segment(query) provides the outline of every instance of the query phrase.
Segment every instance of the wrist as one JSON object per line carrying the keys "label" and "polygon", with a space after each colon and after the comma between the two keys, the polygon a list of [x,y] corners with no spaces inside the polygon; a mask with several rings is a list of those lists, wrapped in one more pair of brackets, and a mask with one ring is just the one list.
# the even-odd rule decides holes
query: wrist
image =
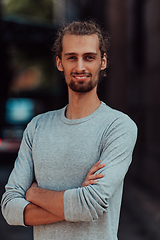
{"label": "wrist", "polygon": [[32,201],[34,197],[35,192],[36,193],[38,187],[31,187],[27,190],[26,195],[25,197],[27,201],[32,202]]}

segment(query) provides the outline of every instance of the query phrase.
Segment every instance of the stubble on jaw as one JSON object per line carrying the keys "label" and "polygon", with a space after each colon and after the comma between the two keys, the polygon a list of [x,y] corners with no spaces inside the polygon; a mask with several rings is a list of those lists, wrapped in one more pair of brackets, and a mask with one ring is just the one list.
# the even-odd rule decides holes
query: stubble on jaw
{"label": "stubble on jaw", "polygon": [[[98,70],[96,76],[96,78],[93,82],[92,74],[90,73],[81,73],[81,74],[75,73],[71,73],[71,79],[68,85],[66,80],[66,83],[71,90],[75,92],[84,93],[89,92],[98,85],[99,81],[99,78],[101,66],[100,67]],[[90,77],[90,81],[86,82],[87,81],[77,81],[79,82],[74,81],[72,74],[73,75],[83,75],[83,74],[91,76]],[[64,78],[65,76],[65,70],[64,72]]]}
{"label": "stubble on jaw", "polygon": [[69,86],[70,89],[75,92],[79,92],[83,93],[91,91],[98,83],[98,78],[97,81],[93,82],[92,81],[91,79],[88,83],[87,81],[87,83],[83,81],[75,82],[72,78],[71,80],[68,86]]}

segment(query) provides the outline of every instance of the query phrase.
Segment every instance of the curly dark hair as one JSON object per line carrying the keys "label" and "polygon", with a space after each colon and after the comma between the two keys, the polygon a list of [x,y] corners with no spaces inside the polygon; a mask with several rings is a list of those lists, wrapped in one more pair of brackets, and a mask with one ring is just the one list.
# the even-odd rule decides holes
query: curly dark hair
{"label": "curly dark hair", "polygon": [[109,35],[102,30],[100,26],[96,22],[92,20],[87,20],[89,21],[75,21],[67,25],[63,25],[59,31],[58,31],[56,40],[55,41],[52,49],[55,54],[55,56],[58,56],[61,60],[62,49],[62,41],[65,34],[78,35],[87,35],[96,34],[98,38],[99,42],[99,47],[101,54],[102,59],[104,55],[104,53],[106,53],[108,57],[108,53],[110,44],[110,39]]}

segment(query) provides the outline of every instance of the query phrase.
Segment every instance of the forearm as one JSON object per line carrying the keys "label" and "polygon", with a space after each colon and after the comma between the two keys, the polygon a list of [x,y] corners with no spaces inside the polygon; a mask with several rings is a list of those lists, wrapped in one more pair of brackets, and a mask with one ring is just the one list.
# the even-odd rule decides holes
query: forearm
{"label": "forearm", "polygon": [[[39,208],[32,207],[35,206],[39,206],[42,212],[42,210],[46,210],[47,212],[47,217],[52,217],[48,219],[50,220],[48,221],[56,220],[54,221],[59,221],[64,220],[64,204],[63,200],[65,191],[59,191],[59,192],[51,190],[40,188],[38,186],[36,182],[34,182],[31,187],[27,192],[26,195],[26,200],[27,200],[36,205],[27,205],[26,211],[27,211],[29,207],[29,213],[33,213],[33,217],[37,212]],[[85,180],[82,185],[82,187],[86,186],[90,184],[93,184],[97,182],[97,179],[104,177],[104,174],[96,174],[94,173],[105,166],[105,164],[100,164],[99,160],[90,170],[87,175]],[[52,215],[48,215],[49,212]],[[32,223],[28,225],[33,225],[33,223]],[[42,219],[42,225],[43,223],[43,218]],[[29,221],[30,219],[30,214],[29,216]],[[37,219],[35,218],[34,222]],[[42,213],[42,217],[43,217],[43,213]],[[54,215],[54,219],[53,218]]]}
{"label": "forearm", "polygon": [[30,203],[25,207],[24,214],[24,221],[25,225],[29,226],[44,225],[53,223],[65,220],[63,219],[58,217],[49,212],[42,208],[32,203]]}
{"label": "forearm", "polygon": [[60,218],[60,219],[64,219],[64,206],[63,199],[64,191],[59,191],[59,192],[51,190],[41,188],[37,187],[31,187],[27,192],[26,196],[26,200],[27,200],[43,209]]}

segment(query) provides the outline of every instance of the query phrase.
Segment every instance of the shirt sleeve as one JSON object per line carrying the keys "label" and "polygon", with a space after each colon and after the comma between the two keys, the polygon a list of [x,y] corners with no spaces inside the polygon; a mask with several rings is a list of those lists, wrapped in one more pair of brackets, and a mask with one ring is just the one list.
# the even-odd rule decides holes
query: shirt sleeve
{"label": "shirt sleeve", "polygon": [[101,150],[100,159],[102,163],[105,163],[105,167],[97,172],[105,173],[103,178],[99,179],[97,183],[92,185],[86,186],[82,188],[66,190],[64,194],[64,209],[65,219],[68,221],[78,222],[79,221],[92,221],[99,218],[105,212],[109,206],[110,200],[119,187],[122,186],[123,181],[132,160],[132,155],[134,147],[136,142],[137,134],[137,128],[135,123],[127,116],[116,119],[108,128],[107,128],[102,137],[101,146]]}
{"label": "shirt sleeve", "polygon": [[34,129],[33,122],[29,123],[25,131],[24,132],[23,137],[16,161],[15,162],[14,167],[10,175],[7,185],[5,186],[5,190],[6,190],[2,197],[1,205],[2,209],[2,213],[8,224],[13,225],[20,225],[24,226],[24,220],[23,215],[24,209],[29,203],[30,202],[26,201],[25,196],[26,192],[31,185],[32,182],[34,178],[34,173],[32,157],[32,146]]}

